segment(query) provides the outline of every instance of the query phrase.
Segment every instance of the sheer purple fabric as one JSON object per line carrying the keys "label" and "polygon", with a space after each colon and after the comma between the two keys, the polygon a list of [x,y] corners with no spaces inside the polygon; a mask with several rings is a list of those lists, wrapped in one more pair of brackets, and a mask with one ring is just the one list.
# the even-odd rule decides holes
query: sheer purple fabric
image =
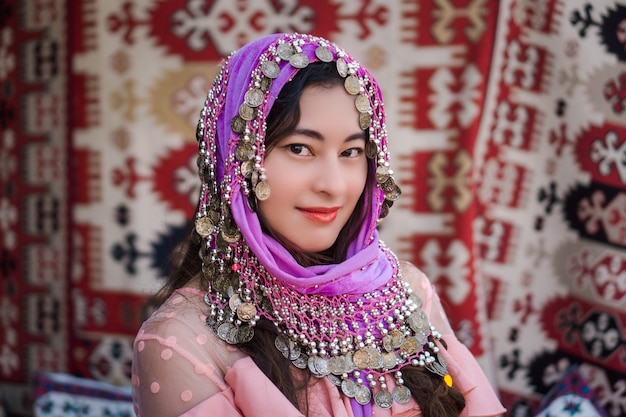
{"label": "sheer purple fabric", "polygon": [[[274,239],[262,232],[258,217],[249,207],[242,189],[235,179],[237,175],[234,164],[227,164],[237,146],[238,136],[232,132],[231,119],[237,114],[246,92],[251,85],[251,74],[259,64],[259,58],[272,45],[276,45],[278,40],[288,35],[275,34],[257,40],[243,47],[230,57],[227,86],[224,104],[217,122],[217,180],[221,182],[226,172],[231,178],[231,204],[232,214],[247,243],[262,264],[276,278],[300,292],[308,294],[315,293],[325,295],[350,294],[362,294],[378,288],[387,282],[392,276],[393,268],[389,260],[380,249],[376,224],[384,194],[374,181],[368,182],[366,193],[373,196],[366,214],[366,220],[357,238],[349,247],[347,260],[338,265],[321,265],[306,267],[299,265],[284,247]],[[268,101],[259,107],[265,119],[282,88],[295,74],[297,69],[289,65],[282,65],[279,76],[273,80]],[[306,55],[311,63],[319,60],[314,53],[318,43],[307,41],[302,46],[302,53]],[[375,83],[378,106],[374,110],[384,115],[379,87]],[[363,68],[359,66],[357,71],[374,82],[374,78]],[[343,58],[349,63],[356,62],[343,50]],[[381,146],[386,146],[386,137],[380,137]],[[370,161],[370,169],[375,171],[375,161]]]}

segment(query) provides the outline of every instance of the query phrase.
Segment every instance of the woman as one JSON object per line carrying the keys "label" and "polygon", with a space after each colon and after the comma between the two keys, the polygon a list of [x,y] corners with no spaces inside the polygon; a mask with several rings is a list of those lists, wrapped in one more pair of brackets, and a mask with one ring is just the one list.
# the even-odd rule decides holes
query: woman
{"label": "woman", "polygon": [[192,416],[455,416],[459,415],[492,416],[504,411],[474,358],[453,335],[437,297],[426,277],[411,264],[399,264],[394,254],[379,240],[376,227],[400,194],[389,167],[384,112],[380,90],[373,77],[347,53],[326,40],[308,35],[276,34],[253,41],[227,59],[208,94],[197,129],[201,190],[195,225],[179,267],[158,295],[160,307],[144,324],[136,337],[133,370],[134,399],[139,417]]}

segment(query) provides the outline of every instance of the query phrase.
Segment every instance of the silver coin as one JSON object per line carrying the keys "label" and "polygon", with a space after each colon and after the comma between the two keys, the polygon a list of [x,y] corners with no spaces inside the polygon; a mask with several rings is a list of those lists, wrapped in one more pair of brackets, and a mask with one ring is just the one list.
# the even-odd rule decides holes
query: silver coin
{"label": "silver coin", "polygon": [[377,144],[371,141],[367,141],[365,148],[365,152],[368,159],[373,159],[377,157],[378,151],[378,149]]}
{"label": "silver coin", "polygon": [[267,77],[271,79],[278,77],[280,73],[280,69],[277,63],[273,61],[264,61],[261,65],[261,70],[263,74]]}
{"label": "silver coin", "polygon": [[378,166],[376,170],[376,174],[375,174],[377,182],[380,183],[385,183],[390,176],[388,167],[382,166]]}
{"label": "silver coin", "polygon": [[230,243],[234,243],[239,241],[241,237],[241,234],[239,230],[235,227],[228,227],[230,228],[225,228],[221,230],[221,236],[225,241]]}
{"label": "silver coin", "polygon": [[409,316],[406,320],[407,323],[415,332],[428,330],[429,326],[428,317],[424,311],[420,309],[420,310],[416,311]]}
{"label": "silver coin", "polygon": [[357,391],[355,397],[356,400],[359,404],[364,405],[370,403],[371,399],[371,393],[369,389],[366,387],[361,385],[357,387]]}
{"label": "silver coin", "polygon": [[410,389],[403,385],[399,385],[394,388],[393,393],[393,398],[396,402],[400,404],[404,404],[408,402],[411,398],[411,394]]}
{"label": "silver coin", "polygon": [[411,337],[407,337],[404,341],[400,348],[404,353],[408,356],[412,355],[417,352],[420,346],[415,339]]}
{"label": "silver coin", "polygon": [[240,343],[246,343],[253,339],[254,333],[254,329],[248,325],[244,325],[244,326],[239,327],[236,338],[239,344]]}
{"label": "silver coin", "polygon": [[240,141],[236,148],[236,155],[238,160],[243,162],[252,159],[254,156],[254,150],[251,144],[247,142]]}
{"label": "silver coin", "polygon": [[251,183],[253,187],[256,187],[259,181],[259,172],[255,170],[253,170],[251,177]]}
{"label": "silver coin", "polygon": [[212,233],[214,228],[214,225],[210,218],[206,216],[204,216],[197,219],[195,223],[195,230],[200,236],[205,237]]}
{"label": "silver coin", "polygon": [[389,193],[393,192],[396,186],[396,184],[394,178],[390,176],[385,182],[380,184],[381,188],[385,193]]}
{"label": "silver coin", "polygon": [[264,97],[263,91],[257,88],[254,88],[247,91],[244,97],[244,102],[249,106],[253,108],[260,106],[263,102],[263,95]]}
{"label": "silver coin", "polygon": [[387,352],[391,352],[393,350],[392,341],[392,336],[388,334],[384,336],[382,342],[383,349]]}
{"label": "silver coin", "polygon": [[244,120],[248,121],[253,120],[256,115],[256,109],[247,105],[246,103],[242,103],[239,108],[238,115]]}
{"label": "silver coin", "polygon": [[246,121],[241,118],[241,116],[237,115],[231,120],[231,124],[230,124],[232,131],[239,134],[243,133],[246,127]]}
{"label": "silver coin", "polygon": [[356,368],[360,369],[364,369],[368,367],[369,361],[369,356],[368,352],[364,349],[361,349],[354,352],[353,357],[354,365],[355,363]]}
{"label": "silver coin", "polygon": [[309,356],[307,365],[309,370],[313,375],[317,375],[318,373],[318,371],[316,367],[316,356]]}
{"label": "silver coin", "polygon": [[397,357],[395,353],[391,352],[387,352],[382,354],[383,362],[382,367],[385,369],[393,369],[397,364]]}
{"label": "silver coin", "polygon": [[228,334],[231,329],[233,326],[229,323],[224,323],[219,326],[217,330],[217,334],[219,338],[225,341],[227,341]]}
{"label": "silver coin", "polygon": [[269,184],[266,182],[260,182],[256,185],[255,190],[255,194],[258,200],[263,201],[268,199],[270,195],[271,191]]}
{"label": "silver coin", "polygon": [[293,67],[301,69],[307,67],[309,63],[309,60],[307,56],[301,53],[296,53],[289,58],[289,62]]}
{"label": "silver coin", "polygon": [[416,340],[419,345],[424,345],[427,341],[427,334],[423,332],[417,332],[414,336],[413,338]]}
{"label": "silver coin", "polygon": [[289,349],[288,340],[285,336],[281,335],[278,335],[275,339],[275,347],[282,353],[285,358],[289,358]]}
{"label": "silver coin", "polygon": [[377,406],[381,408],[386,409],[390,408],[392,406],[393,400],[392,394],[389,391],[385,390],[384,391],[380,391],[376,393],[374,397],[374,401]]}
{"label": "silver coin", "polygon": [[321,357],[317,357],[315,366],[317,370],[319,375],[324,376],[330,374],[329,364],[327,359]]}
{"label": "silver coin", "polygon": [[[386,204],[382,204],[379,216],[381,219],[387,217],[387,216],[389,213],[389,206]],[[386,199],[385,201],[387,201]]]}
{"label": "silver coin", "polygon": [[329,359],[329,367],[331,374],[340,375],[344,373],[345,371],[345,357],[341,356],[336,356]]}
{"label": "silver coin", "polygon": [[371,107],[369,99],[366,95],[362,94],[360,94],[356,97],[355,101],[355,105],[357,109],[360,113],[368,113],[371,109]]}
{"label": "silver coin", "polygon": [[361,130],[365,130],[369,128],[371,124],[372,118],[372,116],[368,113],[359,113],[359,125],[361,129]]}
{"label": "silver coin", "polygon": [[241,305],[243,301],[241,299],[238,294],[234,294],[229,300],[229,305],[232,311],[236,311],[239,306],[240,305]]}
{"label": "silver coin", "polygon": [[214,316],[208,315],[205,321],[208,326],[212,329],[215,330],[215,327],[217,323],[217,321]]}
{"label": "silver coin", "polygon": [[316,55],[320,61],[326,62],[330,62],[334,59],[332,53],[327,47],[323,46],[318,46],[318,47],[315,52]]}
{"label": "silver coin", "polygon": [[337,59],[336,64],[337,70],[338,72],[341,77],[346,77],[348,73],[348,66],[345,60],[341,57]]}
{"label": "silver coin", "polygon": [[294,341],[290,340],[289,343],[289,347],[288,358],[292,361],[298,359],[299,356],[300,358],[301,352],[300,346],[298,346]]}
{"label": "silver coin", "polygon": [[239,319],[244,322],[247,322],[251,320],[256,316],[257,312],[257,308],[252,303],[246,302],[241,302],[237,307],[236,312]]}
{"label": "silver coin", "polygon": [[344,394],[345,395],[353,399],[356,395],[358,386],[355,382],[349,379],[344,379],[341,383],[341,389]]}
{"label": "silver coin", "polygon": [[237,344],[238,342],[238,333],[239,329],[237,327],[233,326],[232,326],[230,330],[228,332],[226,340],[229,344]]}
{"label": "silver coin", "polygon": [[382,367],[383,363],[383,359],[381,354],[376,347],[372,346],[370,346],[365,349],[368,353],[369,358],[368,361],[368,366],[366,366],[370,369],[379,369]]}
{"label": "silver coin", "polygon": [[353,358],[353,354],[352,352],[348,352],[345,356],[346,365],[345,372],[345,373],[349,373],[355,370],[356,370],[356,366],[354,363]]}
{"label": "silver coin", "polygon": [[296,359],[291,362],[298,368],[301,369],[306,369],[308,365],[308,359],[309,359],[307,355],[303,353],[301,353],[301,355]]}
{"label": "silver coin", "polygon": [[241,173],[241,175],[245,177],[246,178],[250,178],[254,169],[254,163],[251,159],[247,161],[243,162],[240,169]]}
{"label": "silver coin", "polygon": [[443,376],[447,374],[447,368],[443,366],[438,362],[437,361],[433,361],[433,362],[428,363],[425,367],[430,371],[438,375]]}
{"label": "silver coin", "polygon": [[295,53],[295,48],[290,44],[283,43],[283,44],[278,45],[277,50],[277,55],[283,60],[289,61],[290,57]]}
{"label": "silver coin", "polygon": [[385,193],[385,199],[391,201],[395,201],[400,198],[400,196],[402,193],[402,191],[398,185],[399,184],[394,183],[394,185],[393,190],[386,192]]}
{"label": "silver coin", "polygon": [[342,381],[341,377],[338,376],[331,373],[331,374],[328,375],[329,380],[335,385],[337,386],[341,386],[342,382]]}
{"label": "silver coin", "polygon": [[392,345],[394,349],[396,349],[400,347],[404,341],[405,336],[404,335],[400,330],[394,329],[390,334],[392,338]]}
{"label": "silver coin", "polygon": [[360,85],[359,81],[357,77],[353,75],[351,75],[345,78],[344,84],[345,90],[351,95],[357,95],[360,91]]}
{"label": "silver coin", "polygon": [[267,77],[262,77],[260,81],[260,87],[259,87],[264,93],[268,91],[269,91],[270,88],[272,84],[272,79]]}

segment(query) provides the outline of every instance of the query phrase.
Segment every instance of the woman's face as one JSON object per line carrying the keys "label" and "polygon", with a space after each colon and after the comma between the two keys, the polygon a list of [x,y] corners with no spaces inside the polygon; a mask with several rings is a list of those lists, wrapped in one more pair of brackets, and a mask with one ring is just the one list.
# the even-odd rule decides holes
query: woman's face
{"label": "woman's face", "polygon": [[359,116],[354,103],[354,96],[350,96],[342,85],[329,88],[314,86],[304,88],[300,100],[300,120],[294,132],[278,142],[264,159],[267,182],[272,190],[268,200],[258,202],[258,209],[264,223],[280,239],[291,248],[306,253],[320,252],[332,246],[342,228],[350,217],[364,189],[367,176],[367,163],[364,149],[366,136],[359,126]]}

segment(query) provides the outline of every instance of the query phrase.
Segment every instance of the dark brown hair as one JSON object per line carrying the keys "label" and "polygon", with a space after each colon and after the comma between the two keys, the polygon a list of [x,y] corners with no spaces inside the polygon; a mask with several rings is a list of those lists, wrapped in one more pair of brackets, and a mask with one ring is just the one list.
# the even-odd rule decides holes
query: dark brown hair
{"label": "dark brown hair", "polygon": [[[310,373],[298,370],[291,366],[285,366],[286,361],[282,354],[275,348],[274,343],[278,330],[274,324],[263,318],[257,322],[253,339],[249,342],[239,345],[240,349],[251,357],[258,367],[303,414],[308,415],[308,385],[316,379],[310,377]],[[295,130],[300,118],[299,100],[304,89],[312,86],[330,88],[343,83],[343,79],[338,74],[333,63],[315,63],[299,71],[293,79],[284,86],[274,104],[267,119],[266,152],[270,152],[279,140],[289,135]],[[442,417],[459,416],[465,405],[465,399],[459,391],[446,385],[442,377],[417,367],[409,365],[402,368],[404,383],[410,389],[424,416],[429,417]],[[342,230],[333,246],[320,254],[302,254],[295,251],[291,251],[298,262],[304,265],[324,263],[339,263],[345,259],[349,244],[355,239],[363,222],[372,197],[366,186],[354,212]],[[202,264],[198,255],[201,243],[200,238],[192,231],[182,250],[183,255],[169,279],[153,299],[158,306],[177,289],[184,286],[194,277],[201,274]],[[373,169],[368,169],[368,185],[375,181]]]}

